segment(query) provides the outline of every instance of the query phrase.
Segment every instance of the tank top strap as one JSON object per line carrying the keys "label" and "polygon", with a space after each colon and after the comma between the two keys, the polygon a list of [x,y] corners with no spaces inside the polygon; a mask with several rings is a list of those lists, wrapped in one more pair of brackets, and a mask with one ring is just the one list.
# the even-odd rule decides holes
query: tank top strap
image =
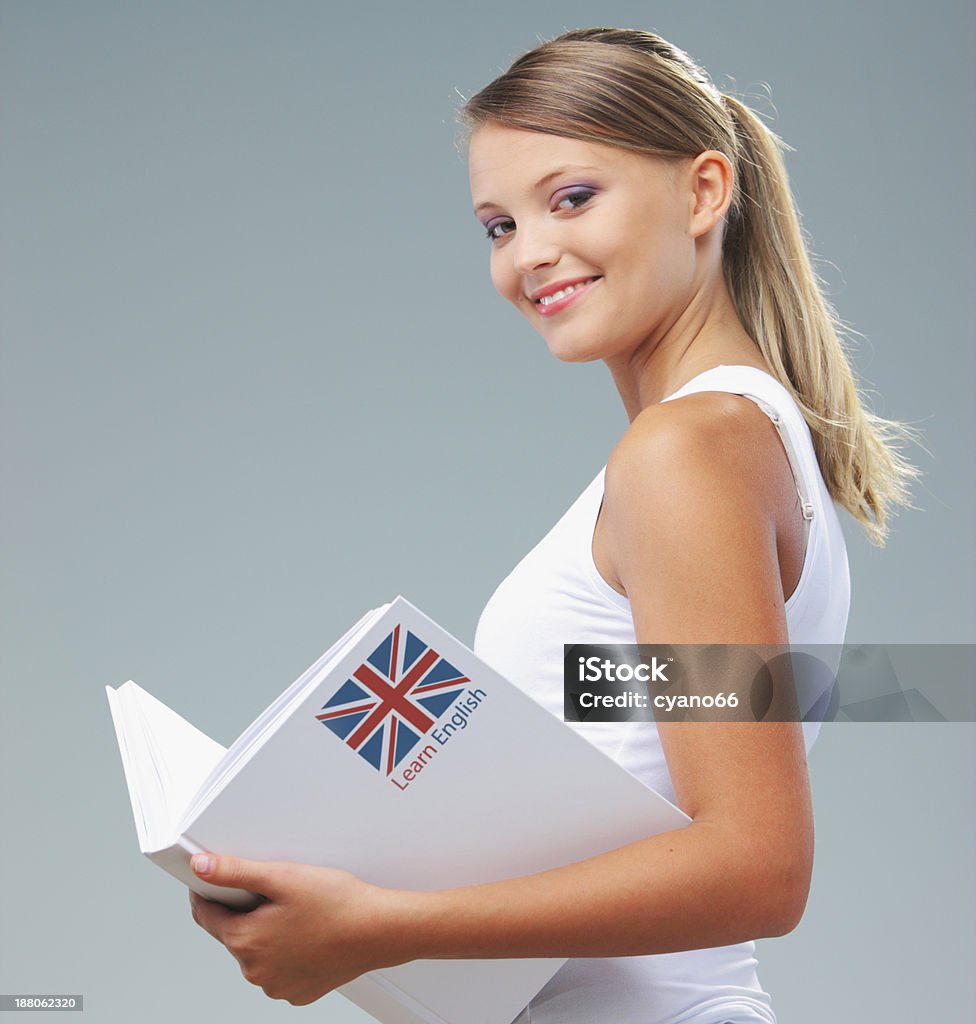
{"label": "tank top strap", "polygon": [[805,548],[809,540],[811,525],[817,514],[821,499],[817,484],[820,474],[808,427],[792,395],[779,381],[761,369],[745,365],[720,365],[698,375],[663,401],[669,401],[694,393],[721,391],[740,395],[753,401],[770,419],[777,431],[788,459],[798,496],[805,532]]}

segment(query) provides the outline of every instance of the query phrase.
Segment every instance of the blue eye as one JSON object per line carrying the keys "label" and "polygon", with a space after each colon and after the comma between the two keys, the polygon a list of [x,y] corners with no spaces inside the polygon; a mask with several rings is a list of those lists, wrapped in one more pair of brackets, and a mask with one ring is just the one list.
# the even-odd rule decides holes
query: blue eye
{"label": "blue eye", "polygon": [[486,236],[492,241],[497,240],[505,234],[510,233],[515,227],[514,221],[503,218],[489,222],[486,226]]}

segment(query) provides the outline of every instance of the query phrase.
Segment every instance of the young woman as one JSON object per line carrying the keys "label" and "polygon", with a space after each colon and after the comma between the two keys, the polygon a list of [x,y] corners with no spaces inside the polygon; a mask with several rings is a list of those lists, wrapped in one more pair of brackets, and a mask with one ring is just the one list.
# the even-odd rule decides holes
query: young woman
{"label": "young woman", "polygon": [[[863,409],[832,315],[810,266],[775,137],[744,105],[720,92],[691,58],[655,35],[637,31],[595,29],[570,32],[528,53],[465,105],[474,210],[489,239],[493,284],[536,327],[557,359],[607,363],[631,422],[604,468],[560,521],[498,588],[478,624],[476,651],[561,716],[563,642],[841,644],[849,608],[848,564],[834,503],[849,511],[878,543],[884,542],[887,507],[905,501],[912,470],[892,445],[902,430]],[[572,958],[525,1011],[531,1022],[642,1024],[775,1021],[769,999],[757,980],[753,939],[791,931],[804,912],[811,872],[814,835],[805,754],[817,728],[793,723],[649,723],[579,726],[586,737],[689,813],[693,824],[548,873],[434,894],[386,891],[334,870],[215,857],[196,858],[202,878],[265,893],[269,903],[244,916],[192,896],[195,918],[232,950],[248,978],[275,996],[304,1004],[366,971],[418,958],[566,956]]]}

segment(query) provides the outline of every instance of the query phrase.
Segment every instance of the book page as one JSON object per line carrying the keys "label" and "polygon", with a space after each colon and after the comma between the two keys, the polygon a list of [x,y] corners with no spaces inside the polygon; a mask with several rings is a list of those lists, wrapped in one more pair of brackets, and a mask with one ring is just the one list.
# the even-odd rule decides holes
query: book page
{"label": "book page", "polygon": [[[141,777],[151,770],[164,804],[148,823],[148,839],[153,849],[168,845],[176,836],[175,825],[203,781],[226,753],[226,749],[130,680],[116,692],[124,695],[126,711],[126,726],[130,733],[138,729],[145,754],[139,769]],[[154,780],[142,777],[140,783],[154,789]]]}

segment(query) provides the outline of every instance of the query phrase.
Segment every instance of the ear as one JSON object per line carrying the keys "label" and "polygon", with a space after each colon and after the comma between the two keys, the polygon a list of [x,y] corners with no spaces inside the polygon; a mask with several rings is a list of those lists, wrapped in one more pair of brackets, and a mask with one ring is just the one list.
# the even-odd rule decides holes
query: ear
{"label": "ear", "polygon": [[692,161],[689,171],[694,200],[689,229],[692,238],[700,237],[724,220],[731,203],[733,191],[733,169],[730,161],[722,152],[709,150],[702,153]]}

